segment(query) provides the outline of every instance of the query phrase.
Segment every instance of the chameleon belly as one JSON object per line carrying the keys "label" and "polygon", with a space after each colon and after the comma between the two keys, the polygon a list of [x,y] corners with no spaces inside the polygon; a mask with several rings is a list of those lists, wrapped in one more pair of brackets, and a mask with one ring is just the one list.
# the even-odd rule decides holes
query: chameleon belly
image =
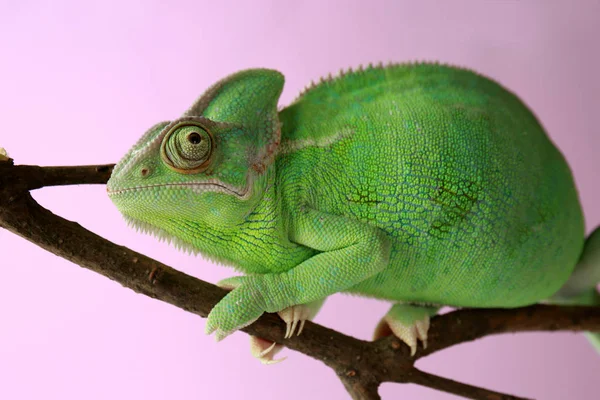
{"label": "chameleon belly", "polygon": [[276,161],[277,182],[283,189],[284,203],[306,203],[320,210],[357,219],[379,227],[393,240],[390,264],[384,271],[351,288],[349,292],[391,300],[466,306],[487,306],[510,307],[534,303],[555,293],[570,275],[582,250],[584,237],[583,217],[571,173],[563,157],[551,142],[534,116],[518,98],[493,81],[467,70],[429,64],[416,64],[385,68],[372,68],[337,78],[308,91],[278,115],[283,123],[281,150]]}

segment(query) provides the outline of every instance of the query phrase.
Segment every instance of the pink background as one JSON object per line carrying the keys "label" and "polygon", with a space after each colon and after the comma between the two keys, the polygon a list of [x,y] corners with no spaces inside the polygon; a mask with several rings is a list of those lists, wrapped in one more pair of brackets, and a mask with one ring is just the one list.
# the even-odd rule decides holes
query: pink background
{"label": "pink background", "polygon": [[[437,60],[474,68],[498,80],[519,94],[532,107],[572,165],[589,228],[600,223],[598,96],[600,92],[600,3],[591,1],[419,2],[380,1],[293,2],[269,1],[238,2],[108,1],[101,2],[0,0],[0,112],[2,116],[1,143],[19,164],[66,165],[116,162],[150,124],[180,115],[207,86],[227,74],[247,67],[270,67],[283,71],[288,80],[280,103],[286,104],[312,79],[351,66],[377,61]],[[288,360],[276,366],[262,366],[249,355],[247,335],[238,332],[220,344],[203,334],[204,320],[121,287],[113,282],[66,262],[0,229],[1,282],[0,287],[0,399],[128,399],[347,398],[332,370],[304,356],[287,350]],[[418,365],[428,371],[490,388],[542,399],[598,399],[600,360],[581,335],[566,333],[534,333],[493,337],[453,348],[423,360]],[[142,252],[213,283],[233,272],[179,252],[127,228],[100,185],[43,189],[33,194],[42,204],[109,239]],[[368,338],[387,305],[375,301],[335,295],[326,304],[316,321],[360,338]],[[409,385],[384,384],[380,391],[384,398],[450,399],[456,397]]]}

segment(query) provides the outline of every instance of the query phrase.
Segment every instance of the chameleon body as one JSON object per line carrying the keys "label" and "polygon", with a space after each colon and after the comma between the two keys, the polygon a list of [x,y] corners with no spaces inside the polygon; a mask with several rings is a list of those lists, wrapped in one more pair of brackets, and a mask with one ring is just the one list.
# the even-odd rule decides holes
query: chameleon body
{"label": "chameleon body", "polygon": [[[562,288],[569,298],[584,294],[581,303],[600,304],[594,285],[600,280],[600,239],[586,247],[588,262],[571,293],[564,289],[584,251],[584,220],[570,169],[531,111],[513,94],[492,80],[466,69],[425,63],[375,67],[347,72],[309,88],[290,105],[277,112],[277,102],[285,80],[279,72],[263,69],[248,70],[229,76],[208,89],[179,120],[157,124],[146,133],[115,168],[107,189],[116,206],[133,224],[248,274],[220,283],[232,290],[209,314],[206,331],[222,338],[257,319],[264,312],[280,312],[288,324],[288,336],[307,318],[311,318],[327,296],[341,291],[395,302],[378,329],[378,336],[388,327],[415,351],[417,338],[426,343],[429,318],[441,304],[458,307],[518,307],[548,299]],[[271,343],[254,343],[257,356],[270,362]]]}

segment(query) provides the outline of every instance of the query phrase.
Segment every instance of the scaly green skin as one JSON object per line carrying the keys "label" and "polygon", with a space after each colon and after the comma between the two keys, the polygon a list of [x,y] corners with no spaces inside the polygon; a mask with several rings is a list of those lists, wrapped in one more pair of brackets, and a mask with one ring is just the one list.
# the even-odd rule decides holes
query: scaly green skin
{"label": "scaly green skin", "polygon": [[[519,307],[548,298],[567,282],[585,245],[583,217],[570,170],[533,115],[517,97],[494,82],[468,70],[433,64],[407,64],[350,72],[309,89],[292,104],[277,114],[277,101],[283,86],[283,75],[273,70],[247,70],[231,76],[214,85],[178,120],[153,126],[116,167],[107,188],[116,206],[134,224],[250,275],[229,279],[223,285],[235,288],[210,313],[206,329],[221,338],[257,319],[264,311],[273,312],[322,299],[336,292],[347,292],[399,302],[474,307]],[[195,129],[202,138],[188,137]]]}

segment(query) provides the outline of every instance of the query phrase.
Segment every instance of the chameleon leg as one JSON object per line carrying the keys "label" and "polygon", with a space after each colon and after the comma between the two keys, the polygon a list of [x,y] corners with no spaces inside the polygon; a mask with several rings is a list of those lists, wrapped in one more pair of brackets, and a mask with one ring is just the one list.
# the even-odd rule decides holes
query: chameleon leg
{"label": "chameleon leg", "polygon": [[[587,237],[581,257],[568,281],[558,292],[545,302],[552,304],[572,304],[577,305],[600,306],[600,293],[597,289],[597,285],[600,284],[600,227],[596,227],[594,231]],[[600,354],[600,332],[587,332],[586,335],[592,345]]]}
{"label": "chameleon leg", "polygon": [[[279,317],[286,323],[286,331],[285,338],[291,338],[296,331],[298,336],[301,334],[306,320],[312,320],[316,315],[324,303],[325,298],[308,303],[296,305],[288,307],[278,312]],[[272,358],[284,347],[276,343],[256,336],[250,335],[250,350],[252,355],[264,364],[273,364],[285,360],[285,357],[276,360]],[[240,284],[233,278],[228,278],[217,283],[218,286],[230,290],[234,289]]]}
{"label": "chameleon leg", "polygon": [[[297,334],[299,336],[303,329],[306,320],[312,320],[318,312],[326,299],[322,299],[310,303],[292,306],[279,311],[278,314],[286,324],[287,328],[285,338],[291,338],[298,327]],[[285,360],[286,356],[276,360],[272,358],[284,347],[274,342],[255,336],[250,336],[250,349],[252,355],[264,364],[273,364]]]}
{"label": "chameleon leg", "polygon": [[318,250],[317,254],[303,261],[289,270],[279,273],[254,274],[227,279],[225,285],[235,284],[235,288],[222,299],[209,313],[205,328],[207,334],[214,333],[218,342],[236,330],[248,325],[258,319],[263,312],[277,312],[289,307],[300,304],[307,304],[348,289],[380,272],[388,265],[391,247],[391,242],[385,233],[372,225],[344,217],[304,208],[289,229],[289,239],[293,242]]}
{"label": "chameleon leg", "polygon": [[374,340],[393,334],[409,346],[411,350],[411,356],[416,353],[417,345],[417,340],[421,340],[425,349],[427,346],[427,336],[429,327],[430,317],[435,315],[440,307],[432,307],[404,304],[394,304],[377,326],[374,333]]}

